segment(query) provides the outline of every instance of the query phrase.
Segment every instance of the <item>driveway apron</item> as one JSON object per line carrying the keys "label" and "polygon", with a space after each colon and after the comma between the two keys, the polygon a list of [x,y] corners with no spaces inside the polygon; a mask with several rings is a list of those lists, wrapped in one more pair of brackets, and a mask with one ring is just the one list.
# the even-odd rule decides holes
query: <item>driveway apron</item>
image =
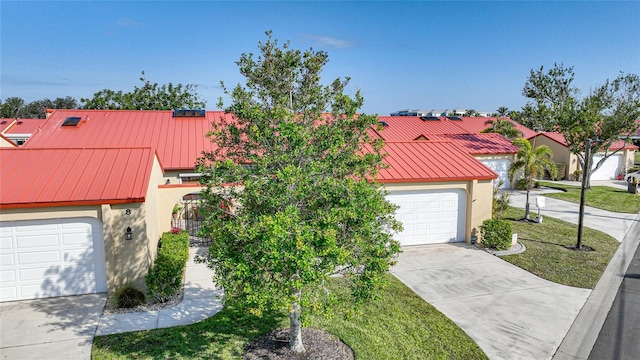
{"label": "driveway apron", "polygon": [[106,293],[22,301],[0,303],[0,359],[90,359],[93,338],[106,301]]}
{"label": "driveway apron", "polygon": [[466,244],[441,244],[405,247],[391,272],[424,299],[457,324],[483,349],[490,359],[550,359],[575,319],[591,291],[557,284],[538,277],[480,249]]}

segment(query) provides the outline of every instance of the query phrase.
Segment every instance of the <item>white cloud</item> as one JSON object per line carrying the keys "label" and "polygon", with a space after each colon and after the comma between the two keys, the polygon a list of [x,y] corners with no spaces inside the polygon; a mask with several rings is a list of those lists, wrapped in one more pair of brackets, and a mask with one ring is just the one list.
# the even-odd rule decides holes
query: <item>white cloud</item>
{"label": "white cloud", "polygon": [[353,41],[326,36],[313,35],[309,34],[304,34],[304,37],[320,44],[323,45],[334,48],[350,48],[354,46],[355,42]]}

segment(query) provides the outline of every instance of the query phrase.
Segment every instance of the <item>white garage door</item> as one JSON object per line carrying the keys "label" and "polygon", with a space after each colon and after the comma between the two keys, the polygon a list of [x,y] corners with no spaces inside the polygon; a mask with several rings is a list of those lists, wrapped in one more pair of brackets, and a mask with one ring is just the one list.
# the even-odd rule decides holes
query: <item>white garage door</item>
{"label": "white garage door", "polygon": [[503,181],[503,185],[499,188],[504,189],[510,189],[510,182],[508,174],[508,171],[511,164],[511,161],[507,159],[490,159],[492,160],[484,159],[480,159],[480,162],[498,174],[499,176],[497,180],[495,180],[495,185],[501,180]]}
{"label": "white garage door", "polygon": [[[613,155],[608,158],[605,161],[598,170],[592,172],[590,180],[606,180],[615,179],[617,175],[621,171],[622,167],[622,155]],[[599,155],[594,155],[593,159],[593,163],[591,168],[593,169],[596,165],[603,157]]]}
{"label": "white garage door", "polygon": [[73,218],[71,219],[37,220],[0,222],[0,276],[1,284],[0,301],[8,301],[102,292],[106,291],[106,281],[104,247],[102,232],[102,225],[99,220],[91,218]]}
{"label": "white garage door", "polygon": [[466,206],[466,193],[461,190],[435,190],[431,191],[397,191],[389,193],[388,200],[399,206],[396,212],[396,218],[403,223],[404,230],[395,237],[403,246],[412,245],[429,244],[464,241],[464,237]]}

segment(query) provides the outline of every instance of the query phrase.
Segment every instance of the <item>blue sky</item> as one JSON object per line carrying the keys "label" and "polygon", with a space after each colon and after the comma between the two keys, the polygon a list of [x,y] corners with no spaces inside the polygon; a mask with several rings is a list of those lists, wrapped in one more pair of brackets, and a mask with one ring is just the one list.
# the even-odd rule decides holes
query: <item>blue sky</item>
{"label": "blue sky", "polygon": [[257,52],[258,40],[265,40],[264,31],[271,29],[275,38],[290,41],[294,48],[328,51],[330,61],[323,71],[323,82],[327,84],[337,77],[352,77],[348,92],[360,89],[366,100],[361,112],[385,115],[404,108],[437,109],[461,108],[492,112],[502,105],[517,111],[527,102],[520,92],[532,68],[549,67],[556,62],[574,67],[577,86],[586,92],[623,72],[640,74],[640,1],[618,2],[494,2],[426,1],[288,2],[284,1],[242,2],[199,1],[195,2],[149,1],[4,1],[0,2],[0,99],[18,95],[28,101],[68,96],[87,97],[104,88],[129,91],[139,84],[140,72],[144,70],[148,80],[160,83],[196,84],[209,109],[215,109],[217,100],[222,94],[219,84],[222,79],[229,86],[243,81],[234,62],[245,52]]}

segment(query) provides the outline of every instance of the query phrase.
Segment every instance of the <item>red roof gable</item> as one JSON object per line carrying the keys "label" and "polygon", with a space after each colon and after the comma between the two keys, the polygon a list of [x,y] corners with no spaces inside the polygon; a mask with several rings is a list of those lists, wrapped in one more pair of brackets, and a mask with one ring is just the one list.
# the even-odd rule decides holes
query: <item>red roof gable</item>
{"label": "red roof gable", "polygon": [[449,140],[466,150],[469,154],[478,155],[501,154],[514,154],[518,152],[518,147],[513,145],[511,141],[499,134],[493,133],[478,133],[474,134],[456,134],[434,135],[426,135],[425,138],[431,140]]}
{"label": "red roof gable", "polygon": [[[566,147],[567,143],[565,137],[561,133],[557,132],[542,132],[528,138],[530,140],[537,136],[544,136]],[[628,143],[622,140],[615,140],[608,149],[614,151],[619,149],[628,150],[639,150],[638,146]]]}
{"label": "red roof gable", "polygon": [[17,119],[10,124],[3,132],[5,134],[30,134],[28,135],[34,134],[41,125],[45,123],[46,119],[38,119],[27,118],[23,119]]}
{"label": "red roof gable", "polygon": [[[173,117],[173,111],[119,110],[54,110],[40,130],[24,145],[31,148],[100,147],[110,148],[133,147],[150,147],[155,148],[160,162],[165,170],[178,170],[193,169],[196,161],[204,151],[213,150],[214,146],[206,135],[211,129],[211,123],[219,120],[221,116],[232,116],[221,111],[207,111],[205,117]],[[61,126],[67,117],[82,117],[78,126]]]}
{"label": "red roof gable", "polygon": [[0,194],[0,208],[38,207],[55,206],[88,205],[140,202],[145,200],[155,154],[152,148],[127,148],[113,149],[97,148],[71,149],[67,148],[51,149],[0,148],[0,182],[2,186]]}
{"label": "red roof gable", "polygon": [[485,166],[470,155],[451,142],[447,141],[410,141],[406,142],[387,142],[381,151],[388,154],[383,161],[390,166],[386,169],[381,169],[377,178],[381,183],[400,182],[430,182],[476,180],[489,180],[497,178],[497,174]]}

